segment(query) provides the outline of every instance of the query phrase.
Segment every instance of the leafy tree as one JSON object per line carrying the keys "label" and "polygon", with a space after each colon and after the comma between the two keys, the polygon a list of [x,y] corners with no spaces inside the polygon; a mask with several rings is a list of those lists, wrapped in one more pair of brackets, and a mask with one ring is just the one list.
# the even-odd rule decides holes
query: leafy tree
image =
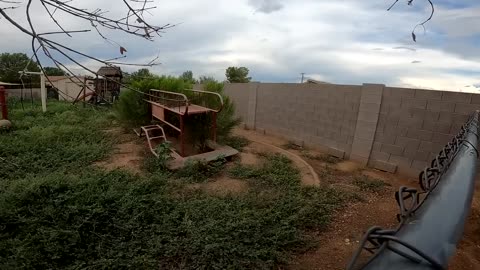
{"label": "leafy tree", "polygon": [[204,84],[208,82],[216,82],[215,78],[214,78],[210,76],[200,76],[199,78],[199,82],[200,84]]}
{"label": "leafy tree", "polygon": [[189,70],[190,71],[187,71],[183,72],[181,76],[179,77],[182,79],[186,82],[194,84],[198,82],[193,78],[193,72]]}
{"label": "leafy tree", "polygon": [[150,70],[146,68],[142,68],[132,73],[125,73],[123,74],[124,76],[123,82],[127,84],[129,84],[135,81],[140,81],[144,79],[154,78],[155,76],[154,74],[150,72]]}
{"label": "leafy tree", "polygon": [[55,67],[44,67],[45,75],[50,76],[66,76],[67,74],[66,72],[59,68]]}
{"label": "leafy tree", "polygon": [[[26,54],[22,53],[2,53],[0,56],[0,81],[12,83],[21,83],[19,71],[23,71],[26,68],[27,71],[35,72],[39,72],[40,70],[36,62],[30,60],[30,59]],[[35,76],[34,80],[38,80],[38,76]]]}
{"label": "leafy tree", "polygon": [[226,73],[227,81],[231,83],[246,83],[250,82],[251,78],[252,77],[248,77],[249,69],[245,67],[231,67],[227,68]]}

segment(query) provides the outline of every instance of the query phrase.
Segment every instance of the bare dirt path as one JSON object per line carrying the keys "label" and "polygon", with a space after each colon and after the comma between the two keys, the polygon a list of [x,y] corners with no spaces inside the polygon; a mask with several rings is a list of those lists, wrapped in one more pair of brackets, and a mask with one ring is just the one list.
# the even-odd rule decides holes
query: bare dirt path
{"label": "bare dirt path", "polygon": [[107,170],[112,170],[121,168],[126,169],[134,173],[142,174],[141,167],[145,152],[145,143],[134,134],[132,133],[127,133],[121,128],[114,128],[106,131],[109,135],[114,136],[118,139],[118,143],[115,145],[114,150],[111,156],[106,160],[100,161],[94,164],[100,167],[105,168]]}

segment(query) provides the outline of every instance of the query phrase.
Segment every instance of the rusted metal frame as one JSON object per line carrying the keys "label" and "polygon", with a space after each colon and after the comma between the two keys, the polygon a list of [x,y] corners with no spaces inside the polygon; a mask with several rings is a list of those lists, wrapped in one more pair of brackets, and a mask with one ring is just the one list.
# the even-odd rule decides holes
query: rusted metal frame
{"label": "rusted metal frame", "polygon": [[215,112],[217,113],[221,112],[224,106],[224,101],[222,95],[219,94],[219,93],[207,91],[200,90],[186,89],[184,90],[189,91],[195,93],[204,93],[204,94],[217,96],[220,102],[220,108],[216,109],[208,108]]}

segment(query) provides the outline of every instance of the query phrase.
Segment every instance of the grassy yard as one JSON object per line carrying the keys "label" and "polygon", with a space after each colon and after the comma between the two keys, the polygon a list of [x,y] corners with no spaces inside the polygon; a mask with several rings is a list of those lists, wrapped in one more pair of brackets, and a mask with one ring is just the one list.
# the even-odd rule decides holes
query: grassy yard
{"label": "grassy yard", "polygon": [[116,141],[103,131],[116,125],[114,114],[105,109],[83,108],[57,102],[49,102],[49,113],[43,114],[36,110],[22,111],[18,104],[10,109],[14,126],[13,132],[0,133],[0,269],[27,268],[51,268],[72,269],[85,268],[224,269],[270,269],[287,263],[291,255],[305,250],[315,244],[310,236],[312,231],[321,231],[329,222],[334,210],[342,204],[345,196],[337,191],[329,188],[301,187],[299,173],[287,158],[277,155],[266,155],[261,167],[246,167],[238,164],[228,169],[228,176],[246,181],[252,187],[246,194],[233,194],[221,197],[186,188],[191,181],[207,181],[226,168],[220,163],[211,166],[195,164],[175,174],[158,167],[148,158],[148,169],[143,176],[120,170],[108,172],[93,165],[94,162],[108,157]]}

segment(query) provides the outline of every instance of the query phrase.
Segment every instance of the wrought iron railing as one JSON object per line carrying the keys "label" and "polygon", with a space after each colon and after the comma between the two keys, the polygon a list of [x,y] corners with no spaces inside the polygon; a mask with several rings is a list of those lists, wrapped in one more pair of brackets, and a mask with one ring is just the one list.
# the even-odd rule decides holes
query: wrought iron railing
{"label": "wrought iron railing", "polygon": [[[395,196],[401,212],[397,216],[400,224],[393,230],[385,230],[379,227],[373,227],[367,231],[347,268],[348,270],[357,269],[371,270],[382,269],[400,270],[407,269],[446,269],[450,258],[462,236],[464,227],[471,205],[473,196],[478,154],[477,147],[478,142],[479,112],[477,111],[470,118],[460,131],[440,152],[427,168],[420,173],[419,180],[422,191],[413,188],[401,187]],[[373,255],[363,264],[359,263],[361,255],[364,249]]]}

